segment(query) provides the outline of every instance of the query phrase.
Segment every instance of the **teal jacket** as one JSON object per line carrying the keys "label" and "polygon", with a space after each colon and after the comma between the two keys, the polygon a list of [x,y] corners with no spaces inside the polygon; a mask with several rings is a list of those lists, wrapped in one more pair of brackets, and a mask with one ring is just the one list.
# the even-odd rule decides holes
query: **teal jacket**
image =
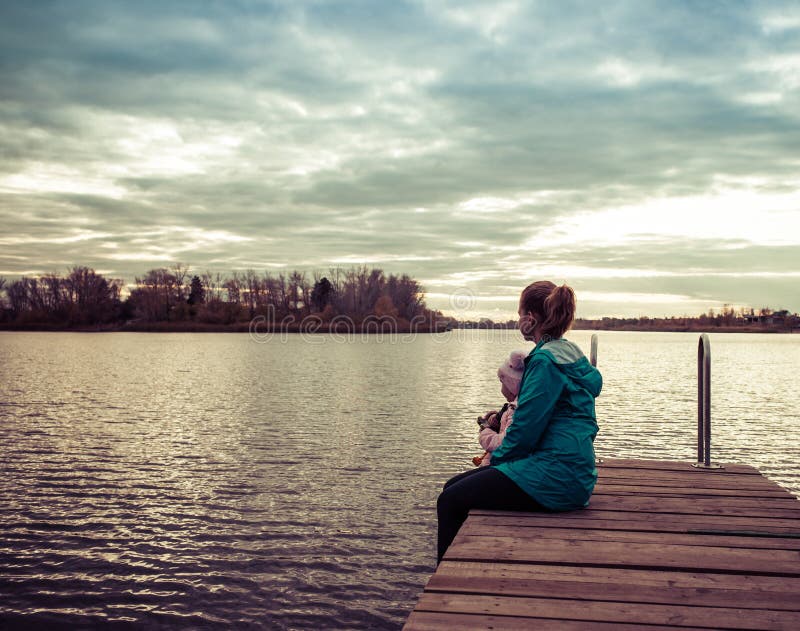
{"label": "teal jacket", "polygon": [[602,377],[574,343],[561,339],[540,341],[525,360],[525,370],[513,419],[499,448],[492,453],[491,464],[511,479],[541,505],[556,512],[586,507],[597,480],[593,442],[598,430],[595,412],[595,399],[601,391]]}

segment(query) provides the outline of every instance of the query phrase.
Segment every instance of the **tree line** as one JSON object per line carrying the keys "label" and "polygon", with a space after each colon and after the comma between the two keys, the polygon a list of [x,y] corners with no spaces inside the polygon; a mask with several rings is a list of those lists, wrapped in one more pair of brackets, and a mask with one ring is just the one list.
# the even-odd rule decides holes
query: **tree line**
{"label": "tree line", "polygon": [[[573,329],[586,330],[668,331],[715,331],[766,332],[788,332],[800,330],[800,316],[785,309],[777,310],[767,307],[763,307],[757,310],[749,307],[735,308],[729,305],[725,305],[719,312],[712,309],[696,316],[648,317],[650,316],[628,317],[577,318],[573,325]],[[477,321],[461,321],[453,324],[454,328],[481,329],[512,329],[517,327],[517,320],[497,322],[485,318]]]}
{"label": "tree line", "polygon": [[576,328],[600,330],[709,331],[717,330],[722,331],[761,332],[789,332],[800,328],[800,316],[785,309],[777,310],[767,307],[763,307],[757,310],[752,308],[735,308],[726,304],[720,311],[716,312],[712,309],[697,316],[650,317],[624,318],[606,317],[598,319],[586,319],[576,320]]}
{"label": "tree line", "polygon": [[358,328],[367,321],[391,321],[398,331],[409,330],[414,322],[417,330],[423,330],[444,316],[425,307],[423,287],[416,280],[406,275],[385,274],[383,270],[359,266],[346,269],[333,268],[324,274],[320,272],[260,273],[250,270],[226,276],[213,272],[193,273],[187,265],[178,264],[168,268],[152,269],[137,278],[124,298],[125,281],[105,277],[89,267],[72,267],[65,276],[53,273],[37,277],[23,277],[12,282],[0,277],[0,321],[21,326],[34,325],[67,327],[126,324],[134,328],[139,324],[170,323],[174,324],[185,323],[213,326],[228,326],[250,322],[260,316],[263,321],[298,328],[304,321],[319,329],[323,324],[345,320]]}
{"label": "tree line", "polygon": [[[50,328],[99,327],[147,330],[189,330],[195,329],[247,330],[248,324],[259,318],[262,326],[291,330],[365,330],[392,332],[439,330],[453,328],[516,328],[516,319],[497,323],[487,318],[476,321],[461,321],[426,308],[422,285],[407,275],[384,274],[383,270],[361,266],[331,269],[327,272],[256,273],[253,269],[224,276],[219,273],[192,273],[188,265],[178,264],[168,268],[155,268],[138,277],[124,297],[125,281],[107,277],[87,267],[75,266],[63,276],[53,273],[11,281],[0,276],[0,325],[25,328]],[[696,331],[700,330],[789,331],[800,329],[800,315],[784,310],[738,308],[726,305],[718,312],[711,310],[698,316],[576,319],[574,329]]]}

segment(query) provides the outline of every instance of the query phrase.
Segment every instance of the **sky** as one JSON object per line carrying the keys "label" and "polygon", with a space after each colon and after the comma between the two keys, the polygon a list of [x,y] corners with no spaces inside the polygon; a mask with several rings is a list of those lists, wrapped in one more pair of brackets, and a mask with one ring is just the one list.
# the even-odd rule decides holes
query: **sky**
{"label": "sky", "polygon": [[514,318],[520,289],[536,279],[567,283],[577,291],[579,317],[693,315],[724,306],[800,310],[800,4],[793,2],[635,1],[577,2],[366,1],[362,2],[43,1],[5,0],[0,5],[0,275],[10,280],[85,265],[130,283],[150,269],[184,263],[194,271],[318,271],[363,264],[420,280],[429,306],[459,317]]}

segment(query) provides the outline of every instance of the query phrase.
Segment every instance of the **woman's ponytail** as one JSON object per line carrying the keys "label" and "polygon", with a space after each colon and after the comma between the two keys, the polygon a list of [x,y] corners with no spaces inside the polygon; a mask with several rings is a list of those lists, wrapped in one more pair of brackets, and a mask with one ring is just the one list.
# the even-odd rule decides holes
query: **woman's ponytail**
{"label": "woman's ponytail", "polygon": [[564,284],[553,289],[544,301],[544,312],[545,320],[542,326],[542,333],[550,336],[555,339],[562,337],[570,327],[574,321],[576,306],[575,294],[571,287]]}
{"label": "woman's ponytail", "polygon": [[538,281],[530,285],[523,290],[521,298],[521,305],[525,310],[533,313],[542,318],[541,331],[543,335],[548,335],[554,339],[562,337],[573,323],[576,309],[576,301],[574,291],[567,285],[556,286],[549,281]]}

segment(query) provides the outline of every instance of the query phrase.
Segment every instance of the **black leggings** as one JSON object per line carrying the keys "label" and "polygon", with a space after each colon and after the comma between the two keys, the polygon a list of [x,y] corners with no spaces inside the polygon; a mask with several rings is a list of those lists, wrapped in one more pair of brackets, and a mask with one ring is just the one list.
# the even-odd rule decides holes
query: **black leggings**
{"label": "black leggings", "polygon": [[446,483],[437,501],[438,527],[438,545],[437,564],[441,561],[444,554],[452,542],[461,526],[468,516],[469,510],[474,508],[481,509],[523,511],[533,511],[545,509],[509,478],[494,467],[480,467],[455,476]]}

